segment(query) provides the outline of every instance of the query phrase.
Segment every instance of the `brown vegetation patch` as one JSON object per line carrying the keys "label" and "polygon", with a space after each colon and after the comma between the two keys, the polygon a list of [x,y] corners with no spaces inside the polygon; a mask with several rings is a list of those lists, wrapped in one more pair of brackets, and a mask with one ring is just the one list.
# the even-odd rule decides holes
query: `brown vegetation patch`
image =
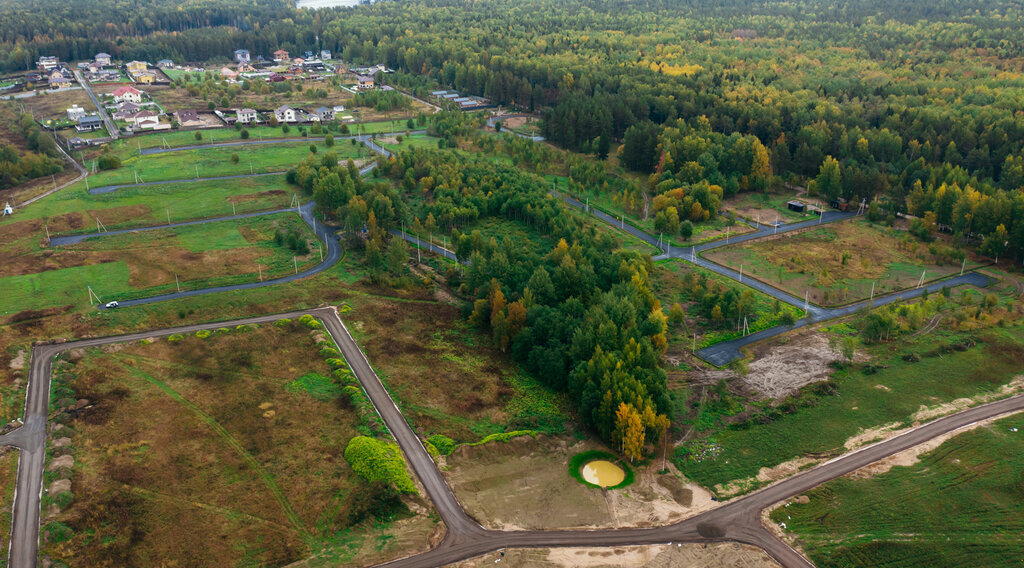
{"label": "brown vegetation patch", "polygon": [[287,195],[287,192],[283,190],[268,190],[250,194],[238,195],[234,195],[227,198],[228,203],[237,204],[245,202],[262,200],[262,199]]}

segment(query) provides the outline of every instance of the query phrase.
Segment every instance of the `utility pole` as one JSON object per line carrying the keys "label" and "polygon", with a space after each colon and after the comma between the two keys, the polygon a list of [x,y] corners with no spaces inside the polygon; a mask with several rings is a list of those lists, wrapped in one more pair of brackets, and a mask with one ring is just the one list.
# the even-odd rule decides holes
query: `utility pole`
{"label": "utility pole", "polygon": [[297,260],[295,256],[293,256],[293,261],[295,274],[297,274]]}
{"label": "utility pole", "polygon": [[197,180],[199,178],[198,169],[198,165],[195,165],[195,171],[196,175],[195,176]]}
{"label": "utility pole", "polygon": [[873,295],[875,287],[875,283],[873,280],[872,285],[869,300],[869,304],[873,304]]}
{"label": "utility pole", "polygon": [[966,263],[966,256],[965,256],[962,263],[962,267],[960,272],[960,276],[964,275],[964,271]]}
{"label": "utility pole", "polygon": [[178,276],[175,272],[175,278],[177,291],[178,291],[180,294],[181,290]]}
{"label": "utility pole", "polygon": [[259,279],[260,282],[262,282],[262,271],[261,264],[258,263]]}
{"label": "utility pole", "polygon": [[692,349],[692,353],[695,353],[696,347],[696,334],[694,331],[693,338]]}
{"label": "utility pole", "polygon": [[917,286],[919,288],[921,287],[924,281],[925,277],[925,270],[923,270]]}
{"label": "utility pole", "polygon": [[167,219],[167,224],[170,225],[171,223],[169,215],[169,208],[165,208],[165,211]]}
{"label": "utility pole", "polygon": [[805,290],[805,304],[804,306],[805,316],[809,310],[809,292]]}
{"label": "utility pole", "polygon": [[743,273],[743,266],[741,263],[739,270],[739,282],[742,283]]}
{"label": "utility pole", "polygon": [[48,242],[50,239],[50,235],[48,231],[48,225],[45,225],[44,223],[44,229],[46,233],[47,239]]}

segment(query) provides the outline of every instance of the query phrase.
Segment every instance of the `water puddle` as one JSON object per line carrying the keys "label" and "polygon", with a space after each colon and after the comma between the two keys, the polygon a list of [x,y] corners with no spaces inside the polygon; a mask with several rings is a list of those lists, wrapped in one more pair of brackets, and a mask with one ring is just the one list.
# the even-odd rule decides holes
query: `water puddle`
{"label": "water puddle", "polygon": [[623,481],[625,477],[625,471],[613,463],[606,460],[595,460],[584,465],[581,472],[583,477],[587,482],[603,487],[609,487],[617,485]]}

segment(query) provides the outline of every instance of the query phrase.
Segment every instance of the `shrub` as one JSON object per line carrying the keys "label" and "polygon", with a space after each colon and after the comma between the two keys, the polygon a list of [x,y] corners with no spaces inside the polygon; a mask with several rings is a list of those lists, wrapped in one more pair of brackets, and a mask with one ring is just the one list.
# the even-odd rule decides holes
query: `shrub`
{"label": "shrub", "polygon": [[105,154],[99,158],[98,163],[98,167],[102,170],[112,170],[117,169],[121,167],[121,162],[119,158],[115,156],[109,154]]}
{"label": "shrub", "polygon": [[339,356],[339,352],[335,349],[330,347],[323,347],[319,352],[319,356],[326,358],[335,358]]}
{"label": "shrub", "polygon": [[305,314],[300,317],[298,321],[303,325],[311,329],[317,330],[323,328],[322,324],[313,316],[309,314]]}
{"label": "shrub", "polygon": [[292,322],[292,320],[288,318],[281,318],[283,319],[276,320],[274,323],[275,326],[282,327],[290,325]]}
{"label": "shrub", "polygon": [[417,493],[416,488],[405,467],[405,462],[397,445],[392,443],[377,440],[364,436],[357,436],[351,440],[345,450],[344,457],[356,473],[368,481],[382,481],[390,483],[401,492],[413,494]]}
{"label": "shrub", "polygon": [[339,309],[338,308],[339,313],[346,313],[352,310],[351,306],[347,304],[342,304],[344,305],[341,305]]}
{"label": "shrub", "polygon": [[246,332],[255,330],[257,326],[253,324],[243,324],[236,326],[235,330],[242,332]]}
{"label": "shrub", "polygon": [[440,434],[431,435],[427,440],[427,444],[429,444],[437,450],[441,455],[449,455],[453,452],[457,445],[457,443],[452,439]]}
{"label": "shrub", "polygon": [[210,337],[213,333],[209,330],[200,330],[195,333],[196,337],[203,339]]}
{"label": "shrub", "polygon": [[334,369],[348,369],[348,366],[346,362],[343,358],[329,358],[325,360],[326,364]]}
{"label": "shrub", "polygon": [[249,131],[243,128],[240,132],[240,138],[244,140],[249,139],[250,135]]}
{"label": "shrub", "polygon": [[184,338],[182,334],[173,334],[168,337],[168,341],[171,342],[175,342],[180,341]]}
{"label": "shrub", "polygon": [[57,544],[70,540],[74,535],[73,529],[64,523],[57,522],[53,522],[46,525],[43,529],[44,537],[46,542]]}

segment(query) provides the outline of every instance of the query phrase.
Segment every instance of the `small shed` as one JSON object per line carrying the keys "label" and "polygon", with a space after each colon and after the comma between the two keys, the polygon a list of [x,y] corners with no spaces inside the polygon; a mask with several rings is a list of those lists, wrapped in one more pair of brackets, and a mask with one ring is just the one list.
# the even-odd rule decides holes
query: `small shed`
{"label": "small shed", "polygon": [[841,197],[837,197],[830,202],[830,207],[842,211],[846,211],[849,205],[847,200]]}
{"label": "small shed", "polygon": [[788,209],[792,211],[801,213],[805,212],[806,208],[806,204],[800,201],[793,200],[786,203],[788,208]]}

